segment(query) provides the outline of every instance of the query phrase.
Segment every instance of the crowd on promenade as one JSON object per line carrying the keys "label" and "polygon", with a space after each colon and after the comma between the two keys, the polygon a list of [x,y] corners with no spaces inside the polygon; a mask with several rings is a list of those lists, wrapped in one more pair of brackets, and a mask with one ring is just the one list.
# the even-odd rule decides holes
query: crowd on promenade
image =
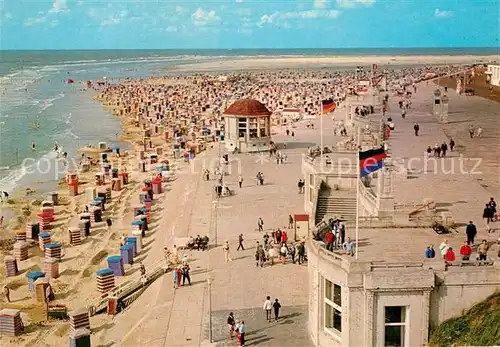
{"label": "crowd on promenade", "polygon": [[[465,233],[466,239],[460,247],[459,250],[459,257],[458,257],[454,248],[449,243],[448,239],[445,239],[439,246],[439,253],[442,259],[448,263],[452,263],[458,260],[464,262],[468,262],[474,259],[480,262],[485,262],[492,259],[487,255],[494,243],[483,238],[479,244],[475,243],[478,230],[473,221],[469,221],[465,228]],[[492,198],[485,206],[482,217],[483,217],[485,228],[488,234],[494,231],[491,226],[492,223],[497,221],[496,217],[497,207],[495,200]],[[424,255],[425,258],[435,258],[436,256],[434,245],[430,244],[426,249]],[[500,259],[500,236],[496,242],[498,246],[498,253],[497,255]],[[476,250],[476,255],[474,258],[473,251]]]}

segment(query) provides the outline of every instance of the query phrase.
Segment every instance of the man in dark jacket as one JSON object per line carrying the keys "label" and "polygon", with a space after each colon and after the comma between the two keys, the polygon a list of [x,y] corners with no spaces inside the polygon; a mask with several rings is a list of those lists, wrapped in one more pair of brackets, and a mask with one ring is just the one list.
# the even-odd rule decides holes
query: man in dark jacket
{"label": "man in dark jacket", "polygon": [[491,208],[489,204],[486,204],[484,209],[483,212],[483,217],[485,224],[485,226],[489,234],[491,231],[490,221],[491,223],[495,214],[494,210]]}
{"label": "man in dark jacket", "polygon": [[298,263],[301,264],[304,262],[305,258],[305,246],[303,242],[300,242],[300,243],[297,248],[298,258]]}
{"label": "man in dark jacket", "polygon": [[467,243],[472,246],[474,243],[474,239],[477,233],[477,229],[475,225],[474,225],[472,221],[469,221],[469,223],[466,227]]}

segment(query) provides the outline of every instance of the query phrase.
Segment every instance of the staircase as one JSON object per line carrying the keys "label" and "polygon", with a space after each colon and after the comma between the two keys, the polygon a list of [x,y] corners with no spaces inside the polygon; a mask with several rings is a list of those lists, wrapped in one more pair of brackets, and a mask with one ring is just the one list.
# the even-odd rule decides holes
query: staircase
{"label": "staircase", "polygon": [[340,190],[322,189],[319,193],[317,202],[315,218],[315,224],[319,224],[322,220],[332,218],[340,218],[348,221],[355,220],[356,214],[356,190]]}

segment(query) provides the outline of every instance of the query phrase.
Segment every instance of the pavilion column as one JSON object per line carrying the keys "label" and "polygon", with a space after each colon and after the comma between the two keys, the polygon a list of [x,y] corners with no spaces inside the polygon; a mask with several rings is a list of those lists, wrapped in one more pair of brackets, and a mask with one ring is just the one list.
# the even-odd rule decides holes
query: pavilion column
{"label": "pavilion column", "polygon": [[249,142],[248,141],[250,137],[250,126],[249,128],[250,124],[248,116],[246,119],[246,137],[245,142]]}
{"label": "pavilion column", "polygon": [[262,137],[260,135],[260,118],[258,118],[257,121],[257,136],[258,138]]}

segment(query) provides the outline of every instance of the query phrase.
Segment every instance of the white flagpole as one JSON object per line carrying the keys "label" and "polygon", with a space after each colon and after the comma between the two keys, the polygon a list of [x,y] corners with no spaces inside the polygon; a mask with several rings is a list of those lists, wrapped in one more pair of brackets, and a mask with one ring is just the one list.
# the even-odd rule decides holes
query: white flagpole
{"label": "white flagpole", "polygon": [[357,261],[358,257],[358,250],[359,228],[359,195],[360,173],[360,168],[359,151],[359,147],[358,145],[356,159],[357,159],[356,166],[357,170],[356,191],[356,209],[355,230],[355,258]]}
{"label": "white flagpole", "polygon": [[323,158],[323,153],[324,149],[323,142],[323,115],[322,104],[322,100],[320,100],[320,135],[321,157],[321,161]]}

